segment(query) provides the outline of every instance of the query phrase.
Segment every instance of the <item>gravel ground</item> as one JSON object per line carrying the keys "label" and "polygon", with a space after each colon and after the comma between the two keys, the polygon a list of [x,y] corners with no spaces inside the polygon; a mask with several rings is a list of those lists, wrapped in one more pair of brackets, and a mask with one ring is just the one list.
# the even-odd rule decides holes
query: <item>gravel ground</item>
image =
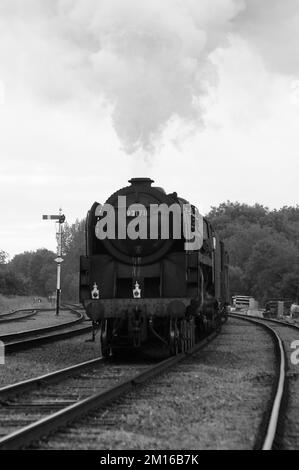
{"label": "gravel ground", "polygon": [[55,311],[51,310],[39,312],[33,316],[23,320],[18,320],[16,323],[12,322],[1,324],[0,322],[0,337],[5,334],[16,333],[22,331],[27,331],[32,329],[41,328],[49,326],[53,326],[70,321],[75,320],[78,318],[75,314],[69,311],[60,311],[58,316],[55,315]]}
{"label": "gravel ground", "polygon": [[265,331],[255,326],[233,319],[225,325],[221,334],[203,350],[179,365],[170,372],[155,379],[150,383],[129,394],[110,406],[97,411],[39,443],[38,448],[49,449],[135,449],[251,449],[254,445],[259,426],[271,391],[274,373],[274,355],[272,341]]}
{"label": "gravel ground", "polygon": [[91,333],[76,336],[76,337],[45,344],[43,346],[12,353],[6,356],[5,365],[0,365],[0,386],[6,385],[30,378],[34,377],[94,358],[99,357],[100,350],[98,338],[95,343],[87,341],[91,338]]}

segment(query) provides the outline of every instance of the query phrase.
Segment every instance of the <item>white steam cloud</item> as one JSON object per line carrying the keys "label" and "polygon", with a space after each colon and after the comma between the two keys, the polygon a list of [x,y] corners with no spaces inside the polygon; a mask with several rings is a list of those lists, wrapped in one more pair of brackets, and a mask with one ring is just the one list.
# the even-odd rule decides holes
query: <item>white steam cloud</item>
{"label": "white steam cloud", "polygon": [[200,99],[206,92],[207,85],[215,77],[208,59],[209,53],[224,42],[229,21],[235,13],[235,3],[231,0],[219,0],[212,2],[208,0],[154,0],[150,2],[109,0],[100,2],[91,25],[90,21],[91,11],[98,2],[89,2],[91,10],[87,11],[85,1],[80,2],[72,12],[82,29],[92,36],[94,41],[98,40],[99,48],[88,57],[99,88],[113,106],[113,124],[127,152],[131,153],[140,147],[151,152],[154,143],[172,117],[176,116],[192,123],[201,120],[201,104]]}
{"label": "white steam cloud", "polygon": [[135,0],[1,0],[0,13],[6,19],[2,23],[2,44],[0,58],[8,64],[11,71],[10,82],[15,82],[16,88],[30,87],[33,94],[42,99],[46,98],[53,103],[73,99],[77,94],[77,99],[97,99],[101,97],[111,108],[114,127],[126,151],[130,153],[140,148],[150,151],[172,117],[178,117],[193,124],[202,120],[201,99],[215,75],[208,59],[210,53],[225,41],[230,21],[237,12],[237,3],[233,0],[150,0],[150,2]]}
{"label": "white steam cloud", "polygon": [[[113,126],[127,153],[131,153],[141,148],[146,151],[152,151],[168,123],[175,117],[196,126],[201,123],[203,115],[202,100],[217,74],[209,59],[211,54],[218,48],[229,46],[229,34],[239,35],[251,42],[268,62],[284,73],[297,73],[299,67],[297,49],[298,14],[295,10],[296,0],[182,0],[68,0],[0,0],[0,80],[4,81],[7,94],[31,90],[32,97],[56,105],[77,102],[82,106],[86,103],[107,104],[111,110]],[[285,50],[287,42],[290,46],[289,53]]]}

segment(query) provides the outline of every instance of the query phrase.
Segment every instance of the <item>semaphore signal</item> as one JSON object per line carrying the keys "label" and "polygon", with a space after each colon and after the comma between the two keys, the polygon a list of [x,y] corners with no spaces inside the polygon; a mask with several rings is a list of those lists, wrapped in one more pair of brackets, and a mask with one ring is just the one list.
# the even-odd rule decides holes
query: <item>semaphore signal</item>
{"label": "semaphore signal", "polygon": [[62,209],[59,209],[59,215],[43,215],[42,218],[44,220],[53,220],[57,221],[58,225],[57,235],[57,258],[54,260],[57,264],[57,280],[56,301],[56,315],[59,315],[60,304],[61,288],[61,263],[63,262],[62,253],[62,225],[65,221],[65,216],[62,212]]}
{"label": "semaphore signal", "polygon": [[56,220],[60,223],[64,223],[65,219],[65,215],[61,214],[57,215],[43,215],[42,218],[44,220]]}

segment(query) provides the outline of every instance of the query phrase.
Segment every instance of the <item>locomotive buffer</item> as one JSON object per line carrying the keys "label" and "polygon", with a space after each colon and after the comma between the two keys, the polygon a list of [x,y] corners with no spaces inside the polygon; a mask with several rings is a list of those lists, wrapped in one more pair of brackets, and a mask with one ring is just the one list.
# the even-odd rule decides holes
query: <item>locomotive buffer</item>
{"label": "locomotive buffer", "polygon": [[61,208],[58,215],[43,215],[42,218],[44,220],[56,220],[58,224],[58,229],[56,234],[57,240],[57,258],[54,260],[57,264],[57,279],[56,300],[56,315],[59,315],[60,304],[61,286],[61,264],[63,260],[62,255],[62,225],[65,221],[65,215],[62,214]]}

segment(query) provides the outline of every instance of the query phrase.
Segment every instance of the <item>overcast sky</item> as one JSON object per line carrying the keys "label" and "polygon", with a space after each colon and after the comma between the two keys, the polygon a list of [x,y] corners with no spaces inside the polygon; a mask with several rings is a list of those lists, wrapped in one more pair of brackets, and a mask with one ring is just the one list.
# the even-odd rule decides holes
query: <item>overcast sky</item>
{"label": "overcast sky", "polygon": [[104,202],[110,194],[127,183],[132,176],[148,176],[169,192],[175,191],[207,212],[211,206],[227,200],[264,204],[272,208],[298,204],[299,32],[299,4],[296,0],[143,0],[0,0],[0,208],[1,214],[0,247],[11,255],[40,247],[55,248],[54,223],[41,220],[42,213],[55,213],[61,205],[69,223],[83,217],[94,201]]}

